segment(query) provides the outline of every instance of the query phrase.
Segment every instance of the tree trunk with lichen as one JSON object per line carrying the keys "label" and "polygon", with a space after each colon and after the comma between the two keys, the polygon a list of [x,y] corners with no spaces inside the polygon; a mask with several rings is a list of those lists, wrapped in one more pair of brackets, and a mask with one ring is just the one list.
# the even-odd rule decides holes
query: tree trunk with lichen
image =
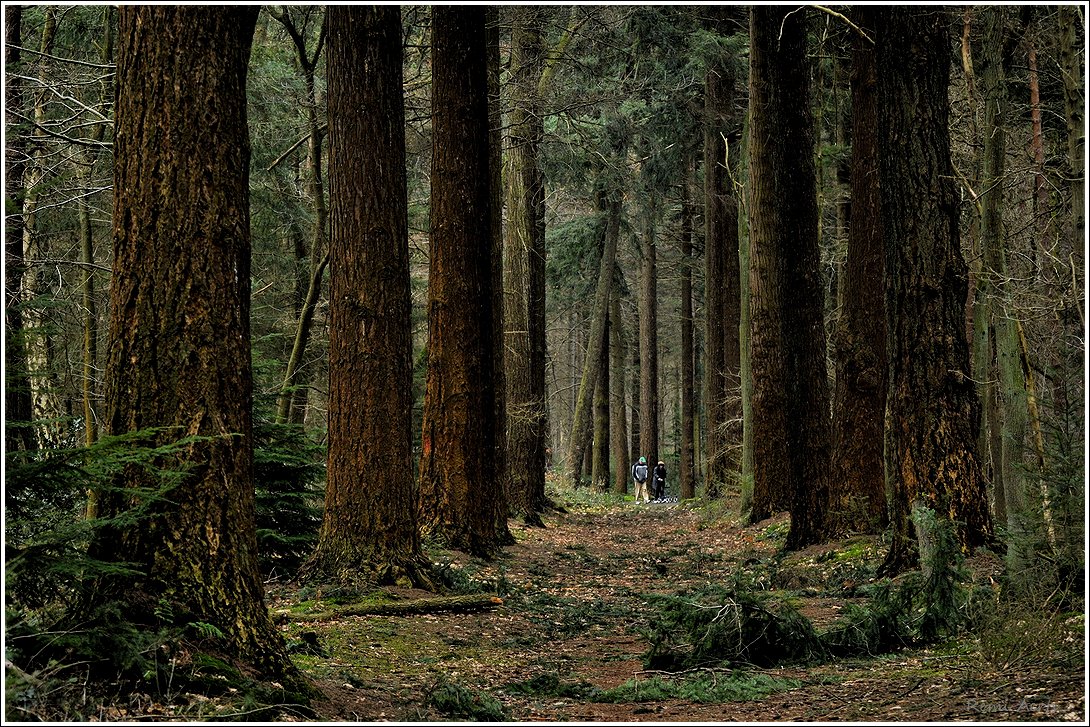
{"label": "tree trunk with lichen", "polygon": [[981,545],[993,535],[975,444],[980,407],[969,372],[969,350],[964,333],[968,270],[959,248],[959,210],[950,155],[948,123],[949,70],[947,16],[942,8],[922,7],[880,9],[877,20],[880,179],[886,258],[887,342],[890,368],[885,456],[893,538],[882,571],[896,574],[919,560],[909,514],[917,500],[956,525],[959,540],[965,548]]}
{"label": "tree trunk with lichen", "polygon": [[[173,623],[208,622],[223,632],[222,648],[264,676],[293,679],[296,673],[267,614],[258,567],[254,509],[250,319],[249,147],[246,116],[246,74],[258,8],[125,7],[118,12],[117,103],[114,136],[114,254],[106,386],[106,432],[117,435],[159,428],[149,443],[169,444],[189,436],[197,439],[154,462],[157,467],[186,470],[163,499],[145,502],[121,489],[100,493],[100,515],[113,518],[139,505],[148,511],[133,523],[101,528],[89,551],[95,558],[133,565],[139,574],[104,577],[95,596],[122,604],[127,619],[157,629],[168,612]],[[116,484],[121,488],[157,488],[162,475],[131,467]]]}

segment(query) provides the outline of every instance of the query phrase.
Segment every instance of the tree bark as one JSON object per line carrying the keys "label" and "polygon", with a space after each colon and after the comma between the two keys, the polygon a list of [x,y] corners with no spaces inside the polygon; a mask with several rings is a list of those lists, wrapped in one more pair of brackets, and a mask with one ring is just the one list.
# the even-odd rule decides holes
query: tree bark
{"label": "tree bark", "polygon": [[754,479],[751,523],[768,517],[779,510],[790,509],[793,518],[786,546],[792,550],[820,540],[827,506],[830,457],[829,405],[823,320],[824,292],[820,281],[813,118],[811,114],[805,16],[783,7],[756,7],[751,10],[750,126],[750,273]]}
{"label": "tree bark", "polygon": [[492,224],[485,8],[481,7],[434,7],[432,18],[433,87],[432,100],[433,128],[430,258],[428,293],[428,356],[420,469],[420,522],[423,533],[443,538],[450,547],[488,558],[496,552],[503,537],[498,531],[499,513],[507,511],[502,485],[495,476],[495,443],[491,249]]}
{"label": "tree bark", "polygon": [[680,367],[681,385],[681,406],[680,419],[681,433],[679,471],[679,499],[691,499],[695,497],[694,451],[694,377],[695,355],[693,336],[692,273],[692,247],[693,217],[690,193],[690,182],[693,171],[693,160],[687,156],[682,184],[680,249],[681,255],[680,315],[681,333]]}
{"label": "tree bark", "polygon": [[[128,618],[156,629],[167,611],[176,623],[207,621],[225,633],[224,648],[265,676],[296,679],[297,673],[269,619],[257,565],[254,508],[250,318],[249,148],[246,115],[246,72],[258,8],[122,7],[119,12],[116,120],[114,134],[114,254],[106,386],[106,432],[115,435],[161,428],[153,437],[160,445],[198,436],[174,454],[161,456],[156,467],[186,471],[163,499],[143,504],[147,516],[99,530],[90,552],[95,558],[134,565],[139,574],[106,577],[96,596],[121,603]],[[134,505],[130,489],[103,492],[99,504],[104,517],[117,516]],[[133,468],[117,483],[121,488],[158,488],[158,476]]]}
{"label": "tree bark", "polygon": [[543,64],[540,33],[541,9],[527,5],[515,13],[511,42],[511,109],[509,117],[506,183],[507,199],[507,234],[504,244],[503,267],[507,453],[507,482],[511,510],[529,524],[542,527],[540,512],[544,507],[545,441],[544,354],[544,187],[538,159],[543,129],[538,90]]}
{"label": "tree bark", "polygon": [[[836,337],[836,373],[833,409],[833,475],[830,480],[830,503],[826,534],[830,537],[856,532],[877,533],[887,524],[883,451],[887,366],[885,335],[884,263],[878,169],[875,51],[873,43],[853,33],[850,83],[852,116],[850,180],[850,224],[848,228],[847,253],[839,288],[842,302]],[[853,22],[872,35],[874,24],[870,7],[853,8]]]}
{"label": "tree bark", "polygon": [[610,408],[611,423],[610,428],[614,465],[614,479],[613,492],[622,495],[626,493],[630,479],[628,469],[631,462],[626,422],[626,399],[625,395],[626,375],[625,358],[627,342],[624,331],[619,292],[615,283],[620,271],[615,268],[615,282],[610,304],[609,349],[611,371]]}
{"label": "tree bark", "polygon": [[[603,335],[604,339],[600,352],[593,404],[593,434],[591,476],[592,486],[598,491],[603,493],[609,490],[610,470],[610,456],[609,408],[610,390],[610,331],[613,324],[607,308],[606,319],[606,329]],[[611,287],[611,301],[613,296]]]}
{"label": "tree bark", "polygon": [[722,488],[737,477],[742,436],[742,418],[740,394],[740,273],[738,251],[738,203],[731,180],[729,145],[736,137],[734,129],[735,78],[732,59],[722,59],[706,71],[704,108],[705,230],[705,330],[706,360],[704,389],[707,413],[705,432],[705,496],[712,498],[722,495]]}
{"label": "tree bark", "polygon": [[592,404],[591,399],[600,366],[601,352],[607,343],[606,328],[616,255],[618,245],[621,201],[618,193],[614,192],[600,196],[600,211],[602,215],[603,243],[598,277],[593,304],[587,351],[583,365],[573,417],[569,470],[573,485],[579,486],[583,469],[583,461],[587,448],[592,420],[591,412]]}
{"label": "tree bark", "polygon": [[979,545],[991,538],[992,531],[975,439],[981,409],[969,373],[969,353],[964,331],[968,271],[959,247],[958,206],[950,155],[948,124],[949,67],[947,17],[944,10],[924,6],[879,10],[877,22],[880,182],[886,250],[887,349],[890,359],[886,461],[893,539],[882,571],[896,573],[914,564],[918,557],[910,522],[910,510],[918,500],[955,524],[960,542],[967,547]]}
{"label": "tree bark", "polygon": [[412,387],[411,294],[409,273],[400,13],[394,8],[332,6],[327,12],[328,47],[331,208],[328,457],[324,518],[315,551],[302,570],[303,579],[351,583],[356,581],[405,582],[429,587],[428,565],[421,553],[417,524],[417,494],[412,471]]}
{"label": "tree bark", "polygon": [[654,467],[659,458],[659,395],[658,372],[659,367],[658,342],[657,255],[656,228],[657,204],[652,195],[644,211],[644,232],[641,242],[642,258],[640,278],[639,319],[640,347],[640,419],[641,455],[646,456],[650,468]]}
{"label": "tree bark", "polygon": [[8,148],[4,156],[6,189],[5,194],[11,205],[10,214],[5,212],[5,404],[5,444],[8,451],[36,449],[37,443],[31,424],[30,384],[27,375],[23,315],[23,278],[25,270],[23,244],[23,205],[27,150],[25,141],[27,128],[13,114],[26,114],[23,84],[19,75],[22,71],[21,49],[22,6],[13,4],[5,6],[5,118]]}

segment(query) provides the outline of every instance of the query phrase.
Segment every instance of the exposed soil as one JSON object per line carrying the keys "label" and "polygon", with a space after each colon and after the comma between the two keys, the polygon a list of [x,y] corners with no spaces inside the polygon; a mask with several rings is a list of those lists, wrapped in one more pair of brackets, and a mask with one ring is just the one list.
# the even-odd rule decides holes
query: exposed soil
{"label": "exposed soil", "polygon": [[[777,574],[767,588],[790,590],[801,611],[820,628],[832,622],[855,595],[853,578],[862,578],[881,553],[873,538],[857,538],[786,556],[777,554],[787,527],[783,518],[744,528],[685,505],[639,505],[587,498],[583,504],[548,516],[546,529],[513,526],[517,543],[490,564],[455,553],[445,553],[453,575],[504,597],[504,605],[487,613],[351,617],[317,623],[291,623],[281,626],[289,643],[298,643],[303,632],[313,632],[329,657],[299,653],[293,657],[326,695],[313,705],[322,721],[452,720],[579,721],[1083,721],[1086,714],[1082,618],[1070,618],[1060,638],[1071,640],[1067,659],[1036,651],[1033,643],[1012,647],[1001,657],[984,658],[977,638],[970,635],[935,648],[907,650],[872,658],[763,670],[791,686],[756,700],[720,703],[634,697],[618,703],[595,703],[579,696],[579,689],[612,689],[630,681],[678,678],[645,670],[641,658],[648,648],[646,630],[651,620],[645,594],[670,593],[723,579],[735,570],[777,558]],[[452,684],[470,698],[469,711],[445,710],[431,697]],[[567,696],[553,696],[517,688],[536,676],[571,687]],[[273,608],[283,608],[300,595],[286,591],[273,594]],[[984,558],[973,565],[983,579],[998,566]],[[410,598],[432,595],[404,589],[390,589],[395,596]],[[727,678],[730,668],[707,672],[713,678]],[[471,710],[502,704],[502,713]]]}

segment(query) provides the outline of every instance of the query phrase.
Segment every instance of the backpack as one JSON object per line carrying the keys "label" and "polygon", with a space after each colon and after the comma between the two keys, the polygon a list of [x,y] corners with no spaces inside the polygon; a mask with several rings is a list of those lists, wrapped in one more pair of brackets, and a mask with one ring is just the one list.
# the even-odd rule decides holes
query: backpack
{"label": "backpack", "polygon": [[637,462],[637,463],[633,465],[632,474],[635,481],[641,483],[646,481],[647,477],[647,464],[642,464]]}

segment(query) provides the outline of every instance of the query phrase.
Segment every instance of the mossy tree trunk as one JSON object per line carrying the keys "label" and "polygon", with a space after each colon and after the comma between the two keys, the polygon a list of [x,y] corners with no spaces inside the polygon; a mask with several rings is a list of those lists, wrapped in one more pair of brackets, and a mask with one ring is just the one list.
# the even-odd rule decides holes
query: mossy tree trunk
{"label": "mossy tree trunk", "polygon": [[919,559],[910,521],[911,509],[918,500],[955,524],[962,546],[982,545],[993,533],[975,444],[981,408],[969,372],[969,348],[964,333],[968,270],[959,248],[959,208],[951,163],[948,126],[949,100],[948,16],[942,8],[921,7],[880,9],[877,20],[880,181],[886,251],[887,348],[890,361],[887,428],[885,453],[893,540],[882,571],[893,574],[913,565]]}
{"label": "mossy tree trunk", "polygon": [[679,499],[690,499],[695,497],[694,448],[694,415],[695,369],[694,328],[692,295],[692,261],[693,213],[690,194],[690,182],[693,171],[692,157],[687,153],[684,168],[684,177],[682,182],[680,252],[681,256],[680,313],[681,340],[680,347],[681,409],[680,416],[681,436],[679,470]]}
{"label": "mossy tree trunk", "polygon": [[649,192],[643,213],[643,234],[641,240],[642,259],[640,273],[639,320],[640,356],[640,397],[639,402],[641,446],[640,454],[647,457],[649,469],[653,469],[659,458],[659,415],[660,403],[658,374],[659,366],[658,343],[658,286],[656,230],[658,210],[658,203],[653,192]]}
{"label": "mossy tree trunk", "polygon": [[[599,353],[598,366],[593,403],[593,434],[591,476],[592,486],[600,492],[606,492],[609,487],[610,464],[609,408],[610,388],[609,345],[611,328],[613,324],[607,308],[606,321],[606,329],[603,335],[604,340]],[[611,286],[610,301],[613,298]]]}
{"label": "mossy tree trunk", "polygon": [[[164,499],[143,504],[150,512],[135,522],[102,529],[91,547],[92,554],[104,560],[133,564],[140,574],[111,577],[101,584],[96,595],[123,604],[127,618],[153,626],[168,612],[179,626],[196,621],[211,623],[225,634],[225,648],[266,676],[290,676],[296,673],[267,614],[257,562],[254,508],[250,315],[249,147],[246,114],[246,75],[258,8],[124,7],[120,8],[118,24],[116,122],[114,132],[114,246],[106,388],[106,431],[115,435],[162,427],[156,441],[166,443],[190,436],[199,438],[176,453],[159,459],[158,467],[187,470]],[[118,516],[140,500],[113,489],[99,497],[100,514]],[[133,469],[117,484],[124,488],[157,487],[157,477]]]}
{"label": "mossy tree trunk", "polygon": [[400,14],[396,8],[332,6],[327,12],[328,46],[331,212],[331,286],[327,487],[323,522],[315,551],[303,570],[304,578],[345,582],[370,579],[428,585],[427,565],[420,551],[412,457],[412,387],[411,296],[409,272]]}
{"label": "mossy tree trunk", "polygon": [[492,245],[487,58],[485,7],[434,7],[432,19],[433,86],[432,99],[433,134],[430,253],[428,296],[428,355],[420,468],[420,524],[423,532],[443,538],[449,546],[480,556],[492,556],[505,538],[498,528],[501,512],[506,512],[502,482],[496,477],[491,249]]}

